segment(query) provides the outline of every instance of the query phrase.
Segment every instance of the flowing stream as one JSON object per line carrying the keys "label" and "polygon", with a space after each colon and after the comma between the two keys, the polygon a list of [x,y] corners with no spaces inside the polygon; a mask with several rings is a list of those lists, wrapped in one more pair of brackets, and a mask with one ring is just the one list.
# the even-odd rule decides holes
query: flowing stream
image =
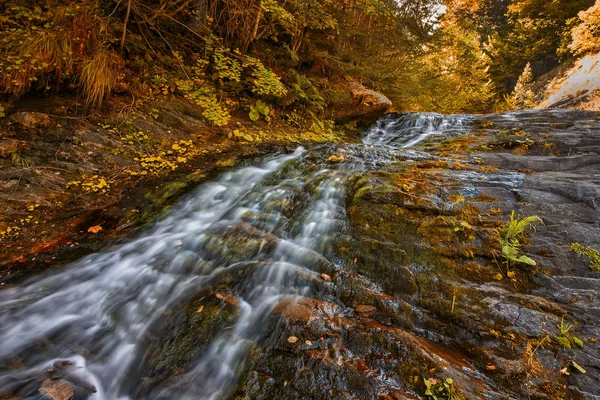
{"label": "flowing stream", "polygon": [[[259,164],[240,168],[202,185],[176,205],[167,217],[157,222],[153,228],[121,244],[89,256],[57,272],[33,279],[18,286],[0,291],[0,391],[28,398],[40,398],[40,381],[50,368],[77,387],[76,398],[106,399],[156,398],[161,399],[219,399],[231,395],[244,369],[251,344],[266,334],[265,324],[273,309],[283,298],[309,296],[312,280],[320,278],[314,267],[320,262],[330,262],[328,244],[345,223],[346,182],[352,176],[390,162],[419,159],[426,156],[411,147],[434,136],[452,136],[469,131],[471,117],[430,114],[387,115],[365,134],[363,144],[319,146],[309,149],[298,148],[293,154],[273,157]],[[161,339],[148,337],[165,321],[166,316],[183,309],[186,303],[199,292],[215,286],[223,276],[238,273],[248,276],[218,297],[236,305],[238,309],[233,325],[217,333],[177,378],[162,380],[159,385],[152,385],[142,394],[138,388],[144,376],[141,366],[147,355],[149,343]],[[241,253],[226,232],[242,229],[261,238],[252,250]],[[342,162],[327,162],[330,155],[345,158]]]}

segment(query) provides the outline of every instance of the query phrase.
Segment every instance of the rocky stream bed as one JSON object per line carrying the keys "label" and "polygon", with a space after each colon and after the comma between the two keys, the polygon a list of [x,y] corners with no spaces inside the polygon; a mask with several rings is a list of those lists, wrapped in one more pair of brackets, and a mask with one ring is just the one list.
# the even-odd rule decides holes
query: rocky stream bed
{"label": "rocky stream bed", "polygon": [[[418,398],[467,399],[600,399],[600,270],[600,213],[600,121],[597,112],[546,110],[479,116],[444,116],[433,114],[389,114],[363,134],[362,144],[319,145],[252,161],[196,188],[151,228],[58,270],[46,273],[0,291],[0,399],[345,399],[413,399]],[[521,252],[536,261],[535,266],[502,259],[499,233],[513,212],[520,217],[538,215],[543,222],[530,229]]]}

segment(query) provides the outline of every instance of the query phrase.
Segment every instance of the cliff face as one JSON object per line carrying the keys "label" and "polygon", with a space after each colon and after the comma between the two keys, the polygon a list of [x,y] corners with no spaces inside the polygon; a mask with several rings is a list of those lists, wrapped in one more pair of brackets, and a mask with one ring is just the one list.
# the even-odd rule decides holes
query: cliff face
{"label": "cliff face", "polygon": [[578,60],[569,68],[563,71],[555,72],[556,75],[543,85],[543,99],[537,108],[566,108],[584,110],[600,110],[600,53],[588,55]]}

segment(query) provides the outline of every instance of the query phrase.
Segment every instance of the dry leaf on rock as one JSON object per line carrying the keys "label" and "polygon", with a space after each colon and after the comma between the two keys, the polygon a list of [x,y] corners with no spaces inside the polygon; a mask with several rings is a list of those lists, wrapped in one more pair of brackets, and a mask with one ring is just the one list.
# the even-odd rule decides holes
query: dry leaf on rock
{"label": "dry leaf on rock", "polygon": [[88,227],[88,232],[93,233],[97,233],[101,231],[102,231],[102,227],[99,225],[95,225],[97,226],[93,226],[89,228]]}

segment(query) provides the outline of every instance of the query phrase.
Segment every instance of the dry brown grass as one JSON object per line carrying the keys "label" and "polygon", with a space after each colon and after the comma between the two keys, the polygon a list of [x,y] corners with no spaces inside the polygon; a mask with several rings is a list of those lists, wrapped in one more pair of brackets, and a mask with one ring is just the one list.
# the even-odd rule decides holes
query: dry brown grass
{"label": "dry brown grass", "polygon": [[50,10],[23,19],[15,15],[10,16],[14,24],[19,23],[18,29],[0,29],[0,34],[5,34],[5,40],[0,41],[0,52],[4,57],[0,59],[0,93],[16,99],[33,90],[45,92],[53,89],[57,90],[66,84],[78,83],[86,104],[93,107],[100,106],[114,88],[118,79],[119,69],[123,67],[123,61],[103,43],[107,27],[105,21],[98,17],[97,4],[85,1],[78,4],[54,2]]}
{"label": "dry brown grass", "polygon": [[119,74],[123,66],[123,60],[115,53],[105,48],[99,48],[89,57],[85,58],[82,64],[81,70],[78,76],[78,80],[82,88],[85,103],[91,107],[97,107],[101,106],[104,100],[114,91],[119,79]]}

